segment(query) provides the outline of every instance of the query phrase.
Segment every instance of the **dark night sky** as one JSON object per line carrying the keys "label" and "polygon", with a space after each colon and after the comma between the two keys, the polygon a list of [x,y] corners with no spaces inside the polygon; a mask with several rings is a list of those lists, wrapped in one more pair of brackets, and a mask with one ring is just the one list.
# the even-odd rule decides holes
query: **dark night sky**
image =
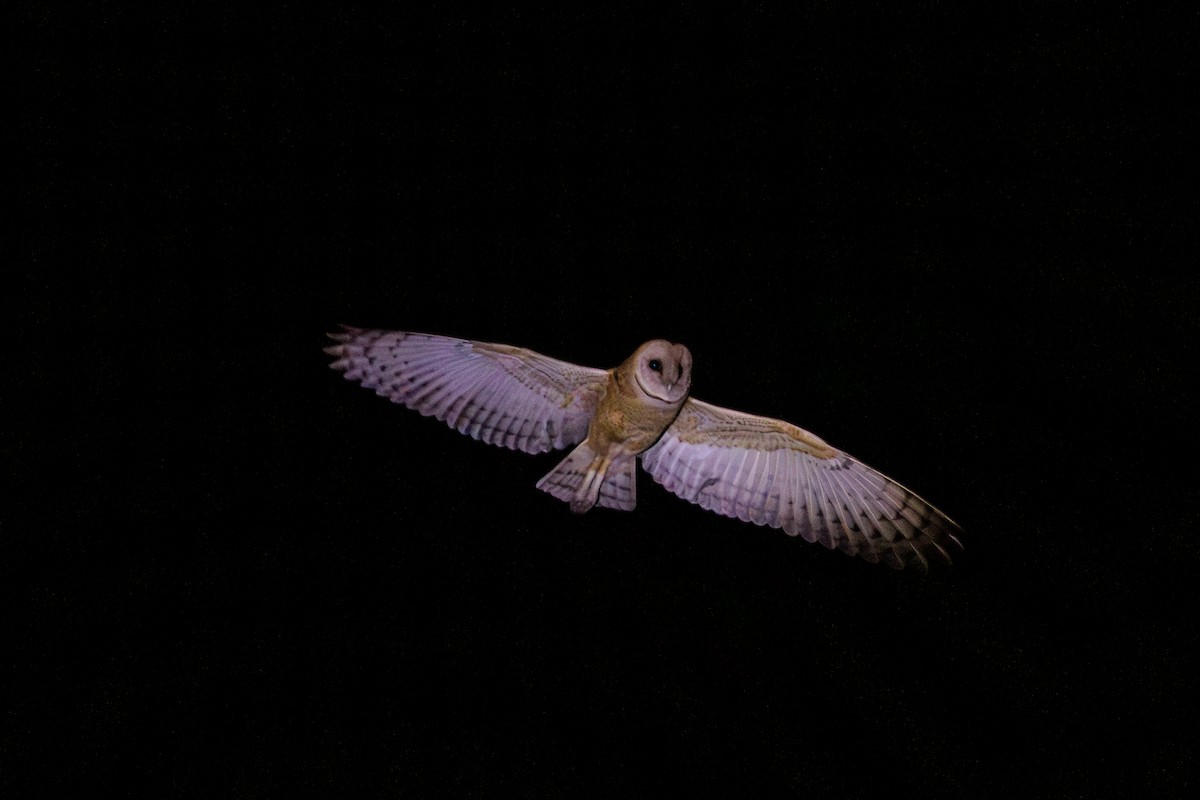
{"label": "dark night sky", "polygon": [[[1196,59],[1183,34],[1190,19],[1140,9],[1098,18],[1090,4],[1027,4],[984,16],[930,3],[861,9],[824,3],[705,12],[495,10],[416,14],[288,5],[137,15],[95,5],[30,10],[16,114],[19,228],[5,373],[0,564],[6,646],[0,784],[7,797],[63,796],[144,782],[156,797],[652,797],[713,792],[729,796],[1176,797],[1196,782],[1196,483],[1177,462],[1194,452],[1197,311],[1196,93],[1174,90]],[[611,367],[649,337],[685,342],[695,355],[695,396],[798,423],[920,492],[964,525],[967,549],[959,564],[928,576],[891,571],[689,506],[641,475],[638,511],[572,514],[533,485],[558,459],[489,448],[360,389],[326,368],[324,333],[340,323],[435,332],[526,346],[577,363]]]}

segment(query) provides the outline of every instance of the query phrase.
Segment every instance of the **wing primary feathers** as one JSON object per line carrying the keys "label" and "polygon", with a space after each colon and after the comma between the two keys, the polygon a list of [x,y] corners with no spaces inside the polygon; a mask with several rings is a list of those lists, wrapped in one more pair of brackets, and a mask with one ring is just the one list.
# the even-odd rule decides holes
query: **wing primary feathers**
{"label": "wing primary feathers", "polygon": [[643,466],[662,486],[684,498],[723,515],[783,529],[786,533],[872,561],[900,568],[911,562],[925,568],[931,560],[950,561],[950,549],[961,547],[952,521],[907,489],[809,433],[784,422],[725,409],[690,399],[662,437],[643,457]]}
{"label": "wing primary feathers", "polygon": [[333,360],[330,366],[367,388],[484,442],[535,453],[576,444],[586,437],[588,425],[607,379],[608,371],[562,362],[525,349],[428,334],[343,327],[341,331],[327,334],[336,344],[323,349]]}

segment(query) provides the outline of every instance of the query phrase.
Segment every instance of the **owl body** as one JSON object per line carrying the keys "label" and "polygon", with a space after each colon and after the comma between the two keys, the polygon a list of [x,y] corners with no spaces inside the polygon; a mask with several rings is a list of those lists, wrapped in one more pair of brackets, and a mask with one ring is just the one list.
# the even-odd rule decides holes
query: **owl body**
{"label": "owl body", "polygon": [[631,511],[636,505],[636,457],[654,444],[679,413],[690,386],[691,355],[685,347],[654,339],[644,344],[618,367],[608,371],[604,390],[589,424],[587,438],[553,470],[538,483],[538,487],[569,503],[572,511],[582,514],[597,504]]}
{"label": "owl body", "polygon": [[633,511],[636,505],[636,467],[639,460],[656,481],[685,500],[730,517],[782,529],[789,534],[899,569],[912,562],[926,567],[931,559],[949,564],[952,552],[961,549],[956,523],[914,493],[805,430],[784,421],[726,409],[690,397],[692,356],[686,347],[659,339],[646,342],[616,368],[605,370],[569,364],[523,348],[434,335],[349,328],[331,336],[338,344],[325,350],[336,359],[331,366],[379,393],[482,441],[534,453],[575,445],[569,454],[536,485],[580,513],[597,506]]}

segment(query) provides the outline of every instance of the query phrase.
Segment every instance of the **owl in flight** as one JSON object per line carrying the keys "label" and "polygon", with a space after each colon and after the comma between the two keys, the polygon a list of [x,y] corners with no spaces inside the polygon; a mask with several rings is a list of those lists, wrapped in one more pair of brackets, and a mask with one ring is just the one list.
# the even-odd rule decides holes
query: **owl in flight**
{"label": "owl in flight", "polygon": [[784,421],[727,409],[690,397],[692,357],[687,347],[658,339],[646,342],[616,368],[606,370],[571,364],[523,348],[420,333],[344,327],[343,332],[328,335],[338,344],[325,349],[344,377],[481,441],[535,454],[573,446],[573,450],[536,485],[582,514],[594,506],[631,510],[636,506],[636,459],[659,484],[686,500],[723,515],[772,527],[897,569],[914,562],[926,569],[931,560],[948,563],[961,546],[957,524],[911,491],[808,432]]}

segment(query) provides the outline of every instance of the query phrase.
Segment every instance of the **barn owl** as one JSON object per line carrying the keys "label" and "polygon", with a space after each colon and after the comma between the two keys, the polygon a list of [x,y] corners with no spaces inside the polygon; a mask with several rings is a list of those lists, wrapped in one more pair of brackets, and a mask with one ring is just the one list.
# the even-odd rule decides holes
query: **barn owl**
{"label": "barn owl", "polygon": [[805,430],[784,421],[727,409],[691,397],[692,355],[685,346],[658,339],[648,341],[617,367],[607,370],[576,365],[518,347],[412,332],[343,328],[342,332],[328,334],[337,344],[324,350],[335,359],[330,366],[361,385],[481,441],[531,453],[574,447],[536,486],[581,513],[595,506],[631,511],[636,505],[636,461],[668,490],[686,500],[723,515],[784,530],[792,535],[899,569],[912,562],[926,568],[931,560],[947,563],[960,547],[957,524],[911,491]]}

